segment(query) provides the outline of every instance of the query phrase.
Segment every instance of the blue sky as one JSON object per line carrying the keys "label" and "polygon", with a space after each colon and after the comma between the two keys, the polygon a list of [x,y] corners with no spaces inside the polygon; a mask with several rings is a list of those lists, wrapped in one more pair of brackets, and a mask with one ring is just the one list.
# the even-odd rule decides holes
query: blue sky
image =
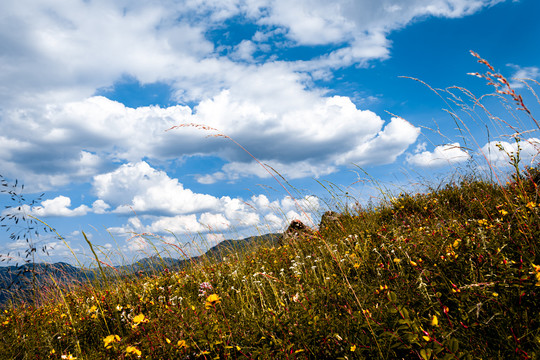
{"label": "blue sky", "polygon": [[[417,78],[437,89],[460,86],[479,97],[494,90],[484,79],[466,74],[489,70],[468,52],[473,49],[506,76],[534,113],[539,109],[537,98],[517,78],[526,79],[535,90],[540,79],[540,27],[537,20],[540,4],[537,0],[338,0],[331,2],[319,0],[197,0],[127,1],[19,0],[0,3],[0,174],[11,182],[23,182],[29,199],[44,192],[43,200],[23,210],[56,228],[63,241],[44,233],[31,239],[38,247],[47,246],[50,256],[39,254],[38,261],[60,261],[88,263],[92,261],[81,233],[85,231],[106,260],[117,264],[120,252],[127,261],[153,253],[153,245],[136,234],[151,233],[155,245],[171,244],[197,254],[196,241],[202,249],[224,239],[282,230],[292,218],[317,223],[321,213],[334,204],[327,188],[332,183],[362,203],[380,195],[376,183],[394,193],[440,182],[461,169],[487,170],[485,157],[496,170],[505,171],[509,159],[494,146],[499,141],[509,153],[516,148],[508,134],[535,129],[533,121],[515,108],[509,96],[483,98],[481,104],[506,122],[490,119],[478,105],[471,112],[447,99],[451,93],[440,90],[441,97],[419,82],[399,76]],[[23,261],[26,242],[10,240],[8,233],[0,234],[0,255],[10,264]],[[296,204],[264,168],[231,140],[217,134],[227,135],[290,182]],[[538,150],[538,132],[523,133],[523,165],[533,163]],[[183,124],[201,124],[217,131],[191,127],[169,128]],[[460,88],[449,90],[471,105]],[[10,204],[8,196],[0,197],[1,205]],[[457,123],[447,111],[455,111]]]}

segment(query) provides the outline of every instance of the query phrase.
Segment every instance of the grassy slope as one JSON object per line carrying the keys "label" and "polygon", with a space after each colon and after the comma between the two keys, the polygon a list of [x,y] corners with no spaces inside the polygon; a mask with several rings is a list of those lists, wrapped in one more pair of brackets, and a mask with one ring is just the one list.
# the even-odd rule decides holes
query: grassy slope
{"label": "grassy slope", "polygon": [[451,359],[540,358],[540,282],[538,172],[534,170],[501,187],[484,181],[465,180],[460,184],[451,184],[427,194],[402,195],[376,208],[358,208],[341,217],[341,224],[321,230],[319,234],[281,247],[258,246],[241,256],[230,253],[221,263],[212,258],[199,262],[180,272],[164,272],[148,277],[132,277],[99,285],[74,288],[67,294],[52,286],[43,295],[50,300],[40,307],[25,306],[13,307],[0,314],[0,359],[58,359],[63,355],[86,359],[126,359],[139,357],[147,359],[242,358],[291,359],[382,358]]}

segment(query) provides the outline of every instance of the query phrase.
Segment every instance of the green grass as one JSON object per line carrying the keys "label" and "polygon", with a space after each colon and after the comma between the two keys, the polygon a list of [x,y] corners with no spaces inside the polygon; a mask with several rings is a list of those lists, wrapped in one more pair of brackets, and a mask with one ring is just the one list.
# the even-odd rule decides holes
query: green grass
{"label": "green grass", "polygon": [[87,359],[127,359],[140,357],[146,359],[241,358],[288,359],[382,358],[458,359],[535,358],[540,357],[540,266],[539,246],[540,231],[537,169],[531,169],[503,186],[481,180],[468,179],[425,194],[403,194],[376,208],[357,208],[342,216],[339,225],[321,229],[320,234],[280,247],[257,247],[241,256],[230,255],[222,262],[210,260],[193,264],[180,272],[165,271],[152,276],[114,279],[107,283],[77,286],[62,294],[59,287],[43,295],[49,297],[41,306],[21,305],[7,308],[0,317],[0,359],[58,359],[61,355]]}
{"label": "green grass", "polygon": [[[488,176],[470,175],[422,193],[381,194],[382,200],[370,206],[340,206],[343,213],[339,223],[322,228],[316,233],[281,246],[259,245],[238,253],[232,252],[221,261],[214,257],[188,263],[182,271],[159,270],[152,275],[139,276],[116,273],[107,268],[100,269],[107,279],[76,284],[52,278],[48,286],[42,286],[35,302],[11,303],[0,315],[0,359],[360,359],[540,359],[540,201],[539,197],[540,167],[520,169],[518,153],[510,157],[515,169],[508,181],[487,180]],[[506,95],[537,125],[521,97],[501,86],[509,82],[496,81],[498,94]],[[351,203],[347,193],[345,199],[334,198],[336,204]],[[498,74],[488,73],[480,77],[501,79]],[[455,117],[457,126],[466,129],[464,122]]]}

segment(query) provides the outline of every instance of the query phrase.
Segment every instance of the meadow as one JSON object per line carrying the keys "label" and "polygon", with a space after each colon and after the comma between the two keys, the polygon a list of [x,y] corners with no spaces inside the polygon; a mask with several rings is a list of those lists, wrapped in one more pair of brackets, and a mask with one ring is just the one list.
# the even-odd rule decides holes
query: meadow
{"label": "meadow", "polygon": [[[539,196],[540,166],[521,166],[519,152],[509,154],[511,172],[494,176],[472,173],[462,174],[422,192],[384,194],[373,204],[349,203],[338,207],[339,220],[281,246],[269,242],[230,252],[220,258],[204,257],[188,263],[181,269],[160,268],[151,274],[125,276],[98,268],[96,279],[86,282],[63,284],[53,278],[48,286],[42,286],[35,301],[13,302],[4,307],[0,316],[0,359],[425,359],[540,359],[540,201]],[[533,115],[503,77],[493,71],[477,75],[500,85],[495,87],[497,94],[507,97],[536,127]],[[515,132],[515,141],[526,141],[522,132]]]}

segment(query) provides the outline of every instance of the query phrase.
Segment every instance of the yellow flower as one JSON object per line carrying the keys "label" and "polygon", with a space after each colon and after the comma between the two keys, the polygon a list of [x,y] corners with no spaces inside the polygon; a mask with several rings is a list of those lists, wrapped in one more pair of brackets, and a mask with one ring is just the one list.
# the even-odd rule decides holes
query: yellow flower
{"label": "yellow flower", "polygon": [[95,312],[97,309],[98,308],[94,305],[87,311],[90,312]]}
{"label": "yellow flower", "polygon": [[63,355],[62,354],[61,359],[70,360],[74,360],[78,359],[70,354],[67,355]]}
{"label": "yellow flower", "polygon": [[208,309],[215,306],[215,305],[220,303],[221,301],[220,297],[216,294],[213,294],[209,296],[208,297],[206,300],[205,307]]}
{"label": "yellow flower", "polygon": [[410,263],[413,267],[416,267],[417,265],[417,263],[411,260]]}
{"label": "yellow flower", "polygon": [[353,352],[356,350],[356,345],[354,345],[350,347],[350,351]]}
{"label": "yellow flower", "polygon": [[360,264],[356,263],[353,265],[355,269],[358,269],[360,266]]}
{"label": "yellow flower", "polygon": [[133,318],[133,322],[137,324],[142,322],[145,323],[149,321],[144,315],[144,314],[141,313]]}
{"label": "yellow flower", "polygon": [[103,339],[105,349],[106,347],[107,349],[112,347],[111,343],[118,342],[120,341],[120,337],[117,335],[110,335]]}
{"label": "yellow flower", "polygon": [[134,354],[140,357],[142,354],[140,350],[133,346],[128,346],[126,349],[126,353],[129,354]]}
{"label": "yellow flower", "polygon": [[531,209],[535,207],[536,207],[536,203],[531,201],[532,202],[528,202],[526,206],[527,208]]}
{"label": "yellow flower", "polygon": [[436,315],[433,315],[432,319],[431,320],[431,325],[434,326],[438,326],[438,319]]}
{"label": "yellow flower", "polygon": [[498,297],[500,295],[496,292],[494,292],[491,294],[495,297]]}
{"label": "yellow flower", "polygon": [[178,347],[182,348],[186,348],[188,347],[185,340],[179,340],[177,344]]}
{"label": "yellow flower", "polygon": [[402,260],[398,258],[394,258],[393,261],[395,264],[399,264],[401,261]]}
{"label": "yellow flower", "polygon": [[504,210],[499,210],[499,211],[502,216],[506,216],[508,213],[508,211],[507,211],[503,209]]}
{"label": "yellow flower", "polygon": [[172,343],[171,342],[170,339],[166,338],[165,339],[168,344]]}

